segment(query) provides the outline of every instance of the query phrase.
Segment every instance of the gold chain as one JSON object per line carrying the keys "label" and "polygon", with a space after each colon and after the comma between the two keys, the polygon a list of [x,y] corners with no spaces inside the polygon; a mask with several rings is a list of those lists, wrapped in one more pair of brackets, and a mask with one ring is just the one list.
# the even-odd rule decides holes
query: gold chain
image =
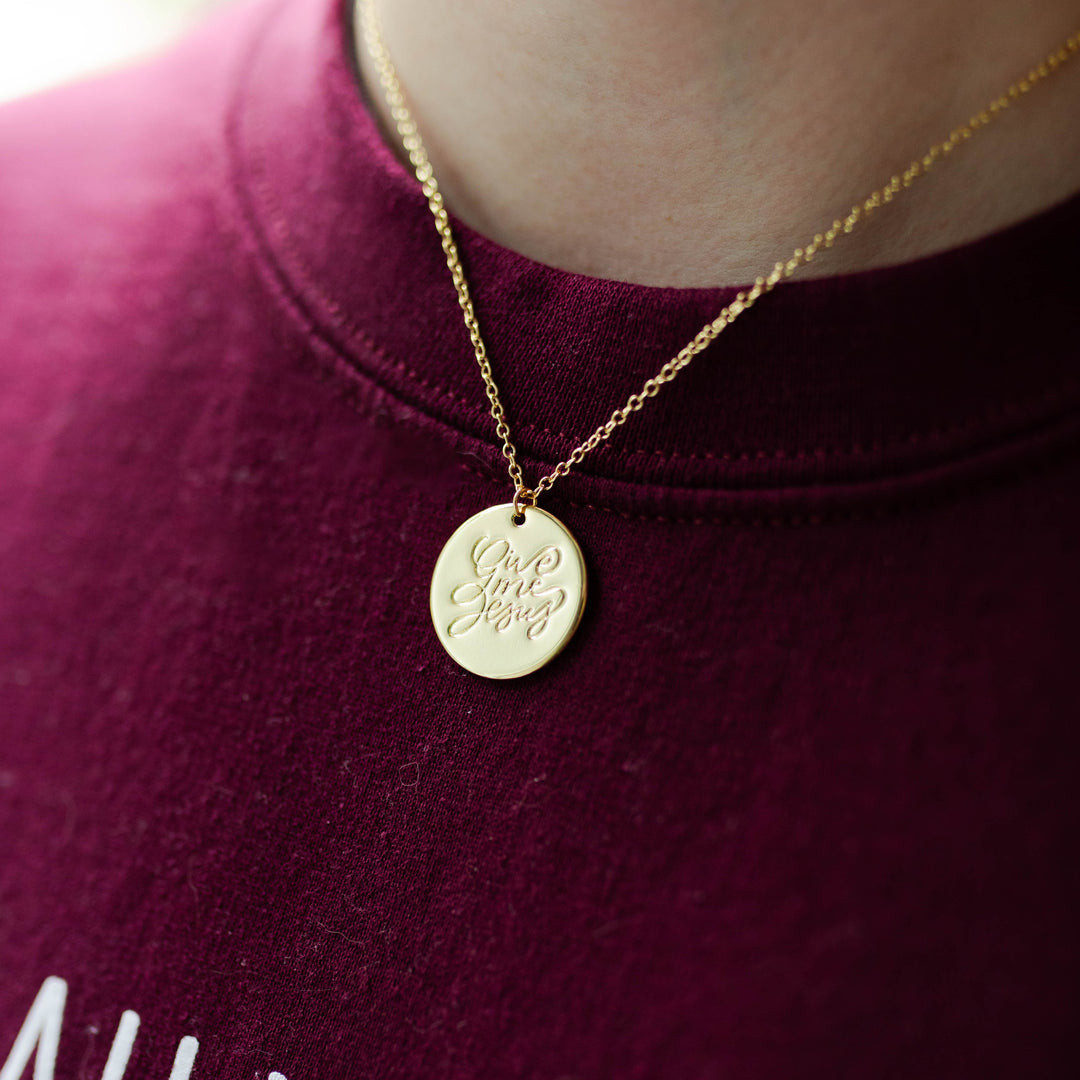
{"label": "gold chain", "polygon": [[1035,86],[1080,51],[1080,33],[1075,34],[990,103],[883,186],[852,207],[850,213],[794,251],[789,259],[777,262],[767,275],[757,277],[752,287],[741,292],[687,344],[583,442],[532,487],[526,486],[481,333],[440,189],[416,125],[407,106],[395,68],[383,40],[373,0],[358,0],[365,43],[375,67],[392,117],[433,216],[486,391],[490,410],[515,489],[515,508],[535,504],[537,498],[619,428],[666,384],[671,382],[739,316],[824,248],[830,248],[842,234],[850,234],[858,223],[901,192]]}

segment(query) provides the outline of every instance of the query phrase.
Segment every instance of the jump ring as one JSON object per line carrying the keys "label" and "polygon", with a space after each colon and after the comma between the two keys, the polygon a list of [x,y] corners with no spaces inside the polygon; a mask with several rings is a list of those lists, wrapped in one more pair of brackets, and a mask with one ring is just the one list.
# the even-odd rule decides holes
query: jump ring
{"label": "jump ring", "polygon": [[513,505],[514,509],[514,517],[519,518],[524,516],[525,509],[536,506],[537,495],[535,491],[525,486],[520,486],[515,493],[514,501]]}

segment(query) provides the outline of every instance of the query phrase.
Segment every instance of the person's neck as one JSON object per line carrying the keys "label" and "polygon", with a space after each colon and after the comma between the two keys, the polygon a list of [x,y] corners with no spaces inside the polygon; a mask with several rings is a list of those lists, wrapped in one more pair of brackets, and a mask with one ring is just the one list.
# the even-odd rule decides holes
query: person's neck
{"label": "person's neck", "polygon": [[[508,248],[565,270],[653,285],[689,287],[745,283],[772,266],[970,116],[1078,28],[1073,0],[1027,5],[1008,0],[821,0],[550,0],[541,5],[521,0],[377,0],[386,41],[450,208],[467,224]],[[807,270],[831,274],[902,261],[961,243],[1036,213],[1080,189],[1080,61],[1077,57],[890,206]],[[386,107],[362,45],[357,46],[365,84],[387,128]]]}

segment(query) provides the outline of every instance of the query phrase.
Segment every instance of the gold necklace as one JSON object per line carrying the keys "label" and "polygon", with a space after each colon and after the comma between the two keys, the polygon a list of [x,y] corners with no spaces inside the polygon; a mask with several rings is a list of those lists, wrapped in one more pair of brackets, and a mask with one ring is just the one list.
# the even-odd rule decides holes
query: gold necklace
{"label": "gold necklace", "polygon": [[537,670],[559,654],[578,626],[587,596],[584,558],[574,538],[557,518],[536,506],[537,500],[670,382],[732,322],[785,279],[906,188],[1080,50],[1080,34],[1076,34],[946,138],[824,230],[745,289],[582,443],[531,487],[526,484],[484,344],[440,189],[383,39],[373,0],[357,0],[364,39],[398,132],[432,213],[483,382],[514,490],[513,502],[492,506],[465,521],[446,542],[433,571],[430,598],[432,619],[441,644],[458,664],[479,675],[499,679],[519,677]]}

